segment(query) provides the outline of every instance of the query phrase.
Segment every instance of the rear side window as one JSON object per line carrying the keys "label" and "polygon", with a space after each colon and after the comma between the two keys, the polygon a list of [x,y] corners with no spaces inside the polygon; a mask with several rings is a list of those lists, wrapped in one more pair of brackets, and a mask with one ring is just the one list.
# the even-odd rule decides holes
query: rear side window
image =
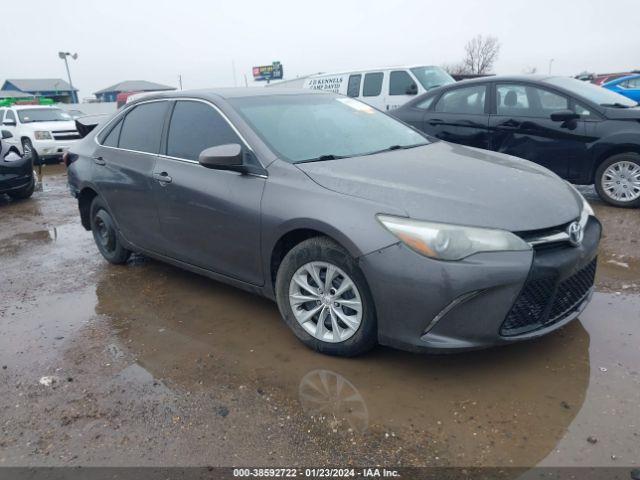
{"label": "rear side window", "polygon": [[389,90],[389,95],[406,95],[412,90],[417,91],[415,83],[409,74],[405,71],[392,71],[390,75]]}
{"label": "rear side window", "polygon": [[352,97],[358,97],[360,93],[360,87],[362,75],[360,74],[356,74],[354,75],[350,75],[348,83],[347,92],[347,96]]}
{"label": "rear side window", "polygon": [[211,106],[202,102],[188,101],[178,101],[175,106],[170,123],[167,140],[167,156],[197,161],[200,153],[207,148],[232,143],[241,143],[240,139],[222,116]]}
{"label": "rear side window", "polygon": [[484,114],[485,109],[486,87],[484,84],[479,86],[475,86],[463,88],[457,88],[443,94],[436,106],[436,112],[463,114]]}
{"label": "rear side window", "polygon": [[102,145],[110,147],[117,147],[119,139],[123,121],[121,119],[111,130],[108,134],[102,141]]}
{"label": "rear side window", "polygon": [[375,73],[369,73],[365,75],[363,89],[363,96],[365,97],[376,96],[380,95],[382,88],[383,76],[383,72],[377,72]]}
{"label": "rear side window", "polygon": [[4,109],[0,109],[0,123],[3,119],[4,114],[5,110]]}
{"label": "rear side window", "polygon": [[159,149],[166,110],[168,103],[165,101],[144,104],[134,107],[132,111],[127,114],[122,123],[118,147],[141,152],[152,153],[157,153]]}

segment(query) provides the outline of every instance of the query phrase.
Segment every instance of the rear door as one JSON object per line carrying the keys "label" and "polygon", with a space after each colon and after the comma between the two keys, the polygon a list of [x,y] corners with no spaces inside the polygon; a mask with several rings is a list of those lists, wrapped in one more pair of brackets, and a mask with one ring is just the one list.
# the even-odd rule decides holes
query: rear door
{"label": "rear door", "polygon": [[260,204],[265,183],[264,177],[229,171],[208,169],[198,163],[199,154],[206,148],[233,143],[242,145],[245,150],[245,161],[255,161],[251,151],[219,111],[207,102],[194,100],[179,100],[175,104],[166,134],[166,144],[156,166],[154,187],[162,230],[165,240],[165,253],[169,256],[193,265],[257,285],[263,283],[260,255]]}
{"label": "rear door", "polygon": [[489,149],[489,119],[487,107],[488,89],[487,84],[475,84],[464,87],[458,87],[448,90],[441,94],[434,107],[429,104],[424,117],[422,130],[431,135],[446,141],[485,149]]}
{"label": "rear door", "polygon": [[106,202],[117,223],[120,230],[127,240],[145,249],[158,252],[163,244],[160,226],[152,190],[154,169],[160,147],[162,131],[169,105],[169,101],[155,101],[141,104],[132,108],[122,119],[99,134],[97,139],[100,144],[94,152],[94,180],[100,194]]}
{"label": "rear door", "polygon": [[587,156],[587,144],[590,140],[586,138],[584,121],[556,122],[551,119],[551,113],[572,109],[572,103],[569,98],[555,91],[530,84],[517,83],[497,83],[495,87],[495,113],[490,116],[491,138],[490,146],[492,150],[527,159],[550,169],[563,178],[568,178],[570,164],[579,162]]}

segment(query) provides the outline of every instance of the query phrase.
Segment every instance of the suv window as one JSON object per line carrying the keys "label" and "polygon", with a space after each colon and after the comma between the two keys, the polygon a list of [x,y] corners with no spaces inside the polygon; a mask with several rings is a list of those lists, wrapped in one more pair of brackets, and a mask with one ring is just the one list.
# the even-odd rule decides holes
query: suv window
{"label": "suv window", "polygon": [[121,119],[111,130],[108,134],[102,141],[102,145],[110,147],[117,147],[123,122]]}
{"label": "suv window", "polygon": [[13,120],[14,122],[16,121],[16,117],[15,113],[11,110],[7,110],[6,113],[4,121],[5,120]]}
{"label": "suv window", "polygon": [[193,101],[178,101],[175,106],[168,131],[167,144],[167,156],[197,161],[200,153],[207,148],[215,146],[233,143],[241,143],[241,141],[225,119],[211,106],[201,102]]}
{"label": "suv window", "polygon": [[380,95],[382,88],[383,76],[383,72],[378,72],[374,73],[369,73],[365,74],[363,89],[363,96],[366,97],[372,96],[376,96]]}
{"label": "suv window", "polygon": [[358,97],[360,93],[360,87],[362,74],[355,74],[350,76],[348,82],[347,92],[347,96],[352,97]]}
{"label": "suv window", "polygon": [[[405,71],[392,71],[390,74],[389,91],[389,95],[407,95],[410,89],[415,83],[409,74]],[[417,88],[415,91],[417,92]]]}
{"label": "suv window", "polygon": [[545,89],[532,86],[513,84],[498,84],[496,89],[497,111],[497,115],[521,116],[530,117],[549,118],[552,112],[569,109],[569,102],[568,98]]}
{"label": "suv window", "polygon": [[158,153],[166,109],[169,102],[162,101],[143,104],[135,107],[126,116],[123,120],[118,147],[125,149],[149,153]]}
{"label": "suv window", "polygon": [[4,109],[0,109],[0,122],[4,121],[3,120],[4,113],[5,111]]}
{"label": "suv window", "polygon": [[446,113],[473,114],[484,114],[485,109],[486,85],[480,85],[463,88],[458,88],[444,93],[436,105],[436,111]]}

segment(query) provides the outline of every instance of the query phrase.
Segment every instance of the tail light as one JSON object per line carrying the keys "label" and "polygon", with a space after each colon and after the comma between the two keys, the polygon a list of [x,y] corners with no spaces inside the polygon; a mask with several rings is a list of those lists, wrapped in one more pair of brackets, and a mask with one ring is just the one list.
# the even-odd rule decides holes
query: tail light
{"label": "tail light", "polygon": [[70,155],[68,151],[63,153],[62,159],[65,166],[66,167],[68,167],[70,164]]}

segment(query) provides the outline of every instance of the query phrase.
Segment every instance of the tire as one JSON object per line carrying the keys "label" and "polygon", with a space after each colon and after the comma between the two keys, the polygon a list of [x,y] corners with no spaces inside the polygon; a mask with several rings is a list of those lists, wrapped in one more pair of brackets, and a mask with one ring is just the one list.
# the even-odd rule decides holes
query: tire
{"label": "tire", "polygon": [[131,254],[123,245],[112,217],[103,201],[97,196],[92,202],[90,210],[90,224],[94,239],[99,251],[106,260],[113,264],[125,264]]}
{"label": "tire", "polygon": [[[348,357],[359,355],[373,348],[377,342],[377,323],[375,309],[371,294],[364,276],[355,262],[348,252],[327,237],[315,237],[302,242],[289,251],[281,263],[276,276],[276,296],[279,309],[284,320],[298,338],[306,345],[312,349],[325,354]],[[329,271],[333,272],[331,285],[325,284]],[[313,280],[314,276],[309,269],[313,269],[319,282]],[[324,312],[324,321],[319,324],[319,317]],[[303,287],[295,279],[304,283],[307,287]],[[328,286],[330,291],[323,291]],[[307,298],[311,300],[303,302]]]}
{"label": "tire", "polygon": [[9,192],[8,194],[12,199],[17,200],[21,200],[26,199],[31,197],[34,192],[36,182],[34,177],[28,186],[16,191]]}
{"label": "tire", "polygon": [[37,153],[32,144],[31,140],[28,138],[23,138],[22,141],[23,153],[25,157],[30,155],[32,159],[34,165],[38,165],[40,161],[39,157]]}
{"label": "tire", "polygon": [[[640,207],[640,154],[631,152],[614,155],[608,158],[598,167],[595,177],[595,188],[601,199],[610,204],[616,206],[629,208]],[[621,188],[620,185],[628,187],[623,190],[616,190],[616,187]],[[628,195],[627,200],[620,195]],[[620,172],[619,177],[617,172]]]}

